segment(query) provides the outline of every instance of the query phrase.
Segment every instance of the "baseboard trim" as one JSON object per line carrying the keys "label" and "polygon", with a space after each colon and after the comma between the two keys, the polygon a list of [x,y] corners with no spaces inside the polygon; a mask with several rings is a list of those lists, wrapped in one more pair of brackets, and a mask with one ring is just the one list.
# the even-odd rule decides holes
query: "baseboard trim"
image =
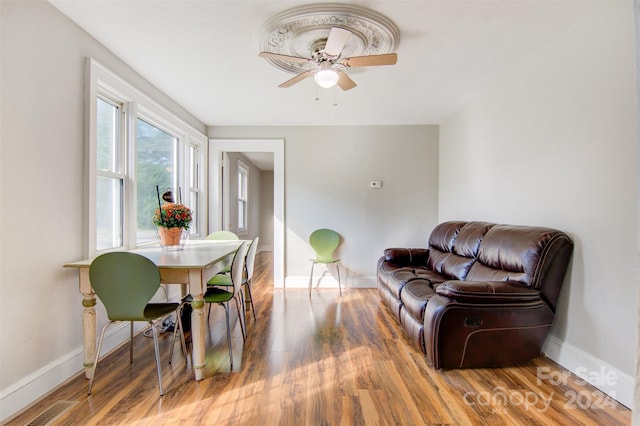
{"label": "baseboard trim", "polygon": [[[341,277],[342,288],[376,288],[377,282],[375,277]],[[313,284],[313,288],[325,289],[326,288],[333,288],[338,289],[338,282],[337,278],[325,271],[322,272],[318,271],[318,274],[314,273]],[[308,289],[309,285],[309,276],[289,276],[291,277],[286,277],[284,287],[288,289],[293,288],[301,288]]]}
{"label": "baseboard trim", "polygon": [[[74,377],[83,372],[84,353],[81,346],[55,360],[17,382],[0,391],[0,422],[3,422],[17,415],[22,411]],[[103,357],[118,347],[129,340],[129,323],[123,323],[111,327],[104,339],[102,351]],[[141,324],[140,328],[136,327],[137,331],[145,327]]]}
{"label": "baseboard trim", "polygon": [[543,352],[546,356],[585,381],[591,384],[604,393],[623,405],[633,410],[634,386],[634,380],[632,376],[616,368],[575,346],[549,335],[543,347]]}

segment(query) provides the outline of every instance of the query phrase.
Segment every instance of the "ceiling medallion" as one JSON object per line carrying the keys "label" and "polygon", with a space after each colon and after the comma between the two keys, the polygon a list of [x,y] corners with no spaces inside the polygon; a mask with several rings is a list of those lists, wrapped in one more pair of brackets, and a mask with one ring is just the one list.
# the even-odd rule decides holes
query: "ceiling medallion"
{"label": "ceiling medallion", "polygon": [[[300,57],[311,58],[317,50],[318,43],[326,42],[332,26],[350,30],[352,34],[341,52],[341,57],[350,57],[382,54],[394,52],[399,42],[399,30],[390,19],[370,9],[354,5],[325,3],[301,6],[284,11],[267,21],[259,30],[260,42],[259,50],[268,52]],[[268,62],[280,69],[295,75],[313,68],[311,63],[294,63],[277,59],[267,58]]]}

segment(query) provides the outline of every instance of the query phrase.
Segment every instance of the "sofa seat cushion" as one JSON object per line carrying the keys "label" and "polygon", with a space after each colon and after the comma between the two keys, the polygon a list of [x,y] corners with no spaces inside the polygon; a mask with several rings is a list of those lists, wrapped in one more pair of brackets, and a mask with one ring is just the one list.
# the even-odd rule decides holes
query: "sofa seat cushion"
{"label": "sofa seat cushion", "polygon": [[384,258],[381,258],[381,261],[378,266],[378,276],[383,280],[387,281],[389,276],[395,272],[402,270],[413,271],[413,268],[405,267],[406,266],[401,266],[384,261]]}
{"label": "sofa seat cushion", "polygon": [[[377,272],[378,280],[382,282],[386,286],[389,281],[396,281],[398,276],[403,276],[402,274],[406,272],[413,275],[414,269],[413,267],[402,266],[390,263],[385,261],[383,256],[379,261]],[[396,275],[399,273],[401,275]]]}
{"label": "sofa seat cushion", "polygon": [[437,287],[437,294],[453,299],[459,302],[476,303],[507,303],[535,301],[540,299],[540,292],[517,282],[509,281],[446,281]]}
{"label": "sofa seat cushion", "polygon": [[377,274],[378,278],[382,283],[386,285],[386,284],[391,278],[392,274],[399,271],[413,271],[413,269],[411,268],[398,266],[384,261],[384,258],[381,258],[378,267]]}
{"label": "sofa seat cushion", "polygon": [[427,303],[431,297],[435,295],[435,292],[430,281],[422,279],[415,279],[408,282],[403,289],[400,299],[406,310],[417,320],[422,323],[424,317],[424,313]]}
{"label": "sofa seat cushion", "polygon": [[388,278],[384,284],[396,298],[400,299],[400,295],[403,288],[409,280],[417,279],[412,269],[401,269],[390,274]]}
{"label": "sofa seat cushion", "polygon": [[416,278],[429,281],[432,285],[439,284],[448,280],[449,279],[433,271],[425,269],[416,269],[414,273],[415,273]]}

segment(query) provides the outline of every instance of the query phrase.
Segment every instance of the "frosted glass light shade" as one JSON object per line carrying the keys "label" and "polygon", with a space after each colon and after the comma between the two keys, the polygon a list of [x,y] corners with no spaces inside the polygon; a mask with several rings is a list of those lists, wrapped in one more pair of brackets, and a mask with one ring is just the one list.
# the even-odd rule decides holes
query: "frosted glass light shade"
{"label": "frosted glass light shade", "polygon": [[334,86],[338,81],[339,77],[337,72],[331,69],[322,69],[315,73],[314,78],[315,82],[322,88],[329,88]]}

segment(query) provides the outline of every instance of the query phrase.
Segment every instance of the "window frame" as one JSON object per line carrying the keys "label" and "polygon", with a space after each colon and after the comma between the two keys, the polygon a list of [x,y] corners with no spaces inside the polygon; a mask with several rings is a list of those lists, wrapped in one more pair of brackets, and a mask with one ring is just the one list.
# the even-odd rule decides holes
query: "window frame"
{"label": "window frame", "polygon": [[[118,109],[117,114],[114,156],[115,170],[105,170],[97,166],[97,130],[96,133],[96,141],[94,155],[94,159],[96,159],[95,176],[96,182],[94,186],[97,193],[97,181],[100,177],[120,181],[120,203],[121,209],[119,216],[120,228],[119,230],[121,242],[124,242],[126,234],[125,229],[125,222],[123,212],[126,211],[125,204],[127,165],[127,156],[125,142],[128,123],[127,117],[128,105],[109,93],[105,91],[98,94],[95,99],[97,110],[97,103],[98,99]],[[97,249],[97,240],[93,246],[99,251],[104,251],[114,248],[112,247],[101,250]],[[98,228],[94,226],[94,231]]]}
{"label": "window frame", "polygon": [[[237,229],[239,235],[243,235],[248,233],[249,229],[249,183],[250,169],[248,165],[238,158],[237,162],[236,177],[237,186],[236,190],[237,194],[237,209],[238,219],[240,218],[241,210],[244,217],[244,226],[241,226],[239,219]],[[240,179],[244,179],[244,185],[240,185]],[[244,194],[240,193],[243,188],[244,190]],[[241,209],[241,202],[244,208]]]}
{"label": "window frame", "polygon": [[[202,154],[202,145],[190,142],[186,148],[186,157],[185,161],[189,164],[187,180],[187,190],[186,199],[188,199],[191,205],[192,197],[193,195],[196,200],[196,205],[194,208],[194,222],[200,223],[200,219],[198,215],[201,213],[203,201],[203,197],[202,195],[204,192],[202,188],[203,178],[200,173],[204,168],[201,165],[204,158]],[[194,228],[196,227],[190,227],[190,234],[203,234],[204,227]],[[192,148],[195,151],[196,155],[192,156],[191,152]],[[192,158],[195,160],[192,163]]]}
{"label": "window frame", "polygon": [[[85,211],[83,251],[86,257],[91,258],[102,252],[137,248],[136,183],[135,169],[136,159],[136,120],[139,118],[168,133],[178,139],[177,158],[178,166],[177,180],[179,188],[187,188],[189,181],[189,147],[194,146],[198,147],[198,164],[202,164],[207,154],[207,139],[205,135],[167,110],[130,84],[116,75],[92,58],[87,58],[85,69],[87,88],[85,92],[85,139],[86,143],[85,156]],[[123,106],[123,113],[121,127],[124,161],[125,166],[123,188],[124,193],[122,202],[123,236],[122,246],[98,251],[96,247],[96,192],[97,166],[96,156],[97,146],[97,96],[104,97]],[[206,229],[207,208],[205,202],[201,202],[194,214],[198,222],[193,224],[192,237],[202,237]],[[200,166],[197,172],[200,184],[197,199],[204,200],[206,178],[204,168]],[[183,201],[188,207],[189,199],[183,190]]]}
{"label": "window frame", "polygon": [[[148,125],[168,135],[176,140],[175,153],[175,162],[178,168],[175,178],[176,182],[169,187],[172,188],[178,188],[182,187],[181,176],[182,172],[185,168],[181,146],[183,145],[182,140],[182,136],[175,133],[179,131],[171,126],[167,127],[167,123],[164,123],[160,120],[153,118],[153,114],[148,111],[144,108],[139,108],[137,117],[135,117],[135,126],[137,130],[138,120],[145,122]],[[131,201],[135,204],[133,223],[135,223],[136,227],[134,242],[134,246],[143,246],[155,242],[155,240],[138,242],[137,224],[138,220],[137,213],[137,180],[134,180],[136,195]],[[138,135],[136,134],[136,138],[131,148],[134,160],[133,163],[133,176],[137,179],[135,167],[137,163],[137,149]],[[160,187],[160,192],[168,188]],[[176,202],[180,202],[176,193]],[[183,204],[188,206],[182,197]]]}

